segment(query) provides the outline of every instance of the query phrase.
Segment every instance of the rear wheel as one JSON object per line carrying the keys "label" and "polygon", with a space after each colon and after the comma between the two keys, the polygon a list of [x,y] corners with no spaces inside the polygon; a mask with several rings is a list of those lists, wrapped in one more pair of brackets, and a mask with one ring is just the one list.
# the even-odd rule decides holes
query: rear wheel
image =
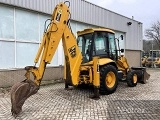
{"label": "rear wheel", "polygon": [[138,79],[138,77],[136,71],[132,70],[133,71],[129,71],[127,74],[127,83],[129,87],[133,87],[137,85]]}
{"label": "rear wheel", "polygon": [[103,66],[100,71],[100,94],[109,94],[113,93],[116,89],[118,84],[117,74],[117,71],[115,67],[111,65],[105,65],[107,66]]}

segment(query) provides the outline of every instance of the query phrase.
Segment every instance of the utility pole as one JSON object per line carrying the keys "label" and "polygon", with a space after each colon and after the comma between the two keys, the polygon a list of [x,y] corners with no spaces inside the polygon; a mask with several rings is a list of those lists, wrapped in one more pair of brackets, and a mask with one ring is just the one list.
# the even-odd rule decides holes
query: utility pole
{"label": "utility pole", "polygon": [[153,67],[153,39],[152,41],[152,69]]}

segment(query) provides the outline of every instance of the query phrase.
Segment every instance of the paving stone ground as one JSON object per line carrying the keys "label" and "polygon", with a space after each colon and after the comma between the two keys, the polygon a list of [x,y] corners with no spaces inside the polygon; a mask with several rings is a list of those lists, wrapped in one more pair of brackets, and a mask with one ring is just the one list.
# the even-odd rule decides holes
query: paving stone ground
{"label": "paving stone ground", "polygon": [[160,69],[150,69],[146,71],[148,71],[151,75],[150,79],[149,79],[147,84],[140,84],[139,82],[137,86],[132,88],[127,86],[125,82],[120,82],[116,91],[116,92],[110,95],[105,95],[101,96],[101,99],[97,100],[93,100],[88,97],[92,94],[92,90],[82,89],[74,89],[68,91],[64,90],[64,83],[59,83],[46,86],[42,86],[38,93],[30,97],[25,103],[22,111],[16,119],[12,116],[10,111],[11,107],[10,96],[9,92],[5,92],[5,95],[2,91],[0,94],[0,120],[143,120],[141,119],[148,120],[160,120]]}

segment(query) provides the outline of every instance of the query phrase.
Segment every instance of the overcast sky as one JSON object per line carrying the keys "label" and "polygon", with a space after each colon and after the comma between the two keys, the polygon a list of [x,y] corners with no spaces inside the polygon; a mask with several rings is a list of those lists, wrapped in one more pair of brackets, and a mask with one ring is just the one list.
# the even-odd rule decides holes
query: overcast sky
{"label": "overcast sky", "polygon": [[132,18],[133,15],[134,17],[134,19],[143,23],[143,31],[151,26],[152,23],[157,21],[158,19],[160,22],[160,0],[85,0],[105,8],[115,12],[121,14],[130,18]]}

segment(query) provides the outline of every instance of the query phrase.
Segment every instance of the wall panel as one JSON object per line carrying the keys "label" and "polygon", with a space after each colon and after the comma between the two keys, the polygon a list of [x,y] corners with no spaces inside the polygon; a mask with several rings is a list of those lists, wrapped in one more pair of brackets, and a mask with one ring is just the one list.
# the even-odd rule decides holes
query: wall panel
{"label": "wall panel", "polygon": [[[42,37],[44,28],[44,23],[45,19],[50,18],[50,14],[51,15],[56,4],[60,2],[62,0],[31,0],[0,0],[0,8],[0,12],[3,12],[0,15],[0,24],[2,23],[4,24],[0,26],[6,26],[0,28],[0,41],[6,40],[7,41],[14,41],[15,48],[19,46],[18,43],[35,44],[38,46]],[[71,25],[73,29],[74,34],[76,35],[76,31],[81,30],[85,28],[92,27],[104,27],[112,29],[119,32],[115,35],[125,34],[124,35],[125,40],[121,43],[122,48],[124,48],[130,50],[141,50],[142,48],[142,23],[139,22],[118,14],[83,0],[70,0],[70,6],[72,22]],[[63,59],[63,50],[61,45],[60,45],[55,55],[54,62],[53,62],[49,65],[53,66],[52,65],[58,66],[57,65],[63,64],[63,60],[58,60],[60,54],[62,55],[60,59]],[[25,66],[23,64],[19,65],[18,60],[19,59],[16,55],[20,54],[15,52],[15,59],[13,60],[16,64],[11,67],[21,67]],[[128,26],[126,22],[132,22],[132,25]],[[29,10],[23,9],[18,9],[20,8],[18,7],[30,9]],[[7,25],[9,25],[11,29],[8,29]],[[34,59],[35,55],[32,55],[32,59]],[[18,13],[22,13],[20,14],[18,16]],[[21,52],[24,50],[20,50]],[[9,30],[10,32],[7,31]]]}
{"label": "wall panel", "polygon": [[[126,47],[127,49],[136,50],[141,50],[142,48],[142,23],[139,22],[135,20],[131,19],[119,14],[106,9],[93,4],[88,2],[84,0],[68,0],[70,1],[70,5],[71,15],[72,19],[78,21],[94,25],[109,28],[118,31],[125,32],[126,34],[126,40],[127,38]],[[49,14],[52,14],[54,8],[59,2],[63,2],[66,0],[34,0],[34,3],[33,0],[6,0],[0,0],[1,3],[9,4],[22,7],[25,8]],[[127,25],[127,22],[132,22],[132,25],[130,26]],[[136,27],[140,26],[139,27],[139,28]],[[129,44],[132,43],[134,44]]]}

